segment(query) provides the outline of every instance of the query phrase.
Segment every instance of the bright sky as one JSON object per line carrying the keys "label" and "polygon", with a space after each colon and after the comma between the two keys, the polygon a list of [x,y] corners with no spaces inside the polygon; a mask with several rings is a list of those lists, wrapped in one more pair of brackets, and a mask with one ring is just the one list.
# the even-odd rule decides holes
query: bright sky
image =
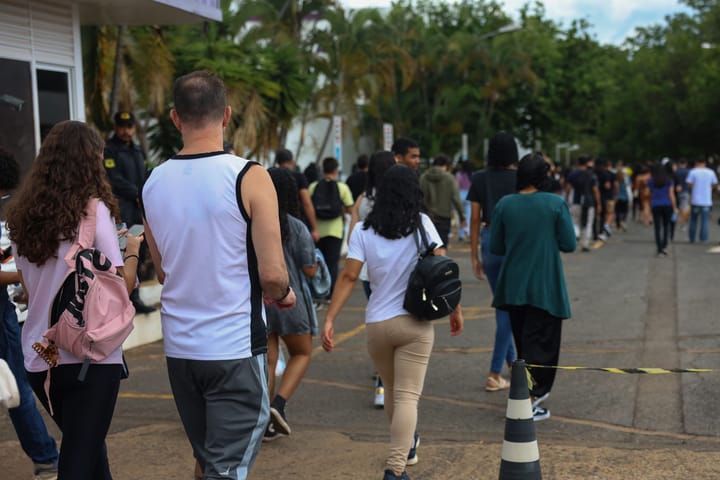
{"label": "bright sky", "polygon": [[[688,10],[677,0],[543,0],[548,17],[568,27],[572,19],[584,18],[591,23],[599,41],[606,43],[621,44],[627,36],[631,35],[636,27],[654,24],[663,23],[666,15]],[[380,7],[387,7],[391,4],[391,0],[341,0],[347,8]],[[521,7],[531,0],[500,0],[505,6],[505,11],[514,17]]]}

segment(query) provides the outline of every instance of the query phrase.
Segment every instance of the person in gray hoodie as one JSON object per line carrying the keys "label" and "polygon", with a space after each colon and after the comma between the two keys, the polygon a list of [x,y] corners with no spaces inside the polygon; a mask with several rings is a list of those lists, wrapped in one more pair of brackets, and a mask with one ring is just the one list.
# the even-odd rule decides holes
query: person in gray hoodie
{"label": "person in gray hoodie", "polygon": [[423,196],[423,209],[431,218],[445,246],[447,246],[451,225],[452,210],[454,206],[459,216],[461,227],[466,225],[462,202],[460,198],[457,183],[454,178],[448,171],[450,160],[446,155],[440,154],[435,157],[432,167],[422,174],[420,181],[420,186]]}

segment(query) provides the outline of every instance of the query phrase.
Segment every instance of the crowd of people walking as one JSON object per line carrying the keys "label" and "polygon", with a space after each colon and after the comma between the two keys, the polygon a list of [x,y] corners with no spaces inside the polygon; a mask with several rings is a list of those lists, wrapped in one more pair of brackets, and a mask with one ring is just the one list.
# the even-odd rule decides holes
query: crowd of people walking
{"label": "crowd of people walking", "polygon": [[[67,273],[65,258],[86,229],[93,230],[92,243],[116,269],[138,314],[156,310],[139,299],[138,280],[153,277],[163,285],[160,314],[168,374],[175,404],[196,462],[197,479],[247,478],[261,444],[292,435],[290,403],[310,364],[314,335],[328,353],[336,347],[335,326],[359,278],[366,296],[365,321],[368,353],[377,375],[373,403],[386,411],[390,438],[383,471],[383,480],[410,479],[406,467],[418,463],[418,407],[435,338],[434,324],[410,313],[403,302],[409,279],[419,257],[417,236],[426,237],[434,255],[445,255],[451,242],[468,242],[474,278],[490,283],[497,330],[484,390],[497,393],[510,387],[502,374],[518,357],[533,365],[558,365],[563,321],[572,317],[560,253],[591,250],[625,229],[632,218],[653,228],[657,257],[666,257],[679,225],[691,242],[709,242],[709,217],[717,176],[702,160],[649,162],[633,169],[582,154],[573,169],[561,169],[539,151],[519,157],[517,140],[508,132],[498,132],[490,140],[483,171],[438,153],[422,173],[420,144],[409,138],[398,138],[390,150],[359,157],[356,171],[343,183],[338,158],[326,157],[316,179],[299,172],[289,149],[278,149],[272,169],[234,155],[222,136],[232,114],[221,78],[201,70],[176,79],[171,120],[182,135],[183,149],[150,171],[143,151],[133,140],[135,117],[130,111],[116,114],[114,135],[107,141],[85,122],[61,121],[50,130],[30,171],[22,182],[12,156],[0,148],[0,194],[17,189],[5,212],[18,272],[0,272],[0,284],[22,283],[29,314],[20,335],[13,305],[3,287],[0,302],[4,313],[0,338],[0,357],[9,362],[24,401],[9,412],[23,449],[33,462],[35,479],[111,480],[105,440],[122,380],[128,375],[121,346],[93,363],[60,348],[53,363],[36,354]],[[555,380],[555,369],[531,368],[533,420],[550,418],[546,404]],[[63,433],[59,451],[44,425],[30,392],[34,394]],[[449,313],[449,334],[459,336],[465,327],[461,304]],[[327,270],[328,292],[320,296],[314,282]],[[84,322],[82,307],[74,313]]]}

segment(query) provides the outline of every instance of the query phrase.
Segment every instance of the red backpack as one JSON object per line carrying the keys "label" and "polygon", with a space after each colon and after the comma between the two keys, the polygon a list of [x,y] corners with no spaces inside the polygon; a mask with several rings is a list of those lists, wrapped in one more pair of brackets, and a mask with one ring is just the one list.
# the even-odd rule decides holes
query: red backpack
{"label": "red backpack", "polygon": [[43,335],[47,343],[36,342],[32,348],[52,367],[56,366],[59,359],[57,347],[85,360],[78,380],[83,381],[91,361],[101,361],[119,348],[132,331],[135,310],[129,297],[125,281],[105,255],[93,246],[96,226],[97,198],[89,200],[85,216],[80,223],[76,239],[65,257],[69,271],[52,304],[48,329]]}

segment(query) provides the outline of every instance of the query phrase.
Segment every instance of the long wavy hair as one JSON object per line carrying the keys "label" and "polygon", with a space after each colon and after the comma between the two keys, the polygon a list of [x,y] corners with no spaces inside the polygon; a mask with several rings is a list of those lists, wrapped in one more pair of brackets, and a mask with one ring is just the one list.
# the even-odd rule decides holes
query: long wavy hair
{"label": "long wavy hair", "polygon": [[103,164],[104,140],[98,132],[83,122],[73,121],[63,121],[53,127],[43,142],[38,155],[31,167],[27,177],[8,206],[7,219],[10,239],[17,244],[17,253],[36,265],[43,265],[50,257],[56,257],[60,242],[71,241],[75,238],[80,221],[85,215],[85,209],[90,198],[99,198],[109,209],[113,218],[118,218],[118,206],[107,177]]}
{"label": "long wavy hair", "polygon": [[413,170],[404,165],[397,164],[389,168],[383,176],[378,187],[373,207],[362,225],[364,229],[372,228],[381,236],[388,239],[398,239],[413,233],[420,223],[420,209],[422,201],[422,193],[419,186],[418,176]]}
{"label": "long wavy hair", "polygon": [[373,200],[379,183],[386,171],[396,163],[394,155],[388,151],[379,151],[372,154],[369,161],[368,170],[366,189],[365,194],[368,199]]}
{"label": "long wavy hair", "polygon": [[296,181],[290,171],[282,167],[273,167],[268,170],[276,191],[278,203],[281,238],[283,244],[287,243],[290,239],[289,225],[287,215],[291,215],[297,218],[300,217],[299,199]]}

